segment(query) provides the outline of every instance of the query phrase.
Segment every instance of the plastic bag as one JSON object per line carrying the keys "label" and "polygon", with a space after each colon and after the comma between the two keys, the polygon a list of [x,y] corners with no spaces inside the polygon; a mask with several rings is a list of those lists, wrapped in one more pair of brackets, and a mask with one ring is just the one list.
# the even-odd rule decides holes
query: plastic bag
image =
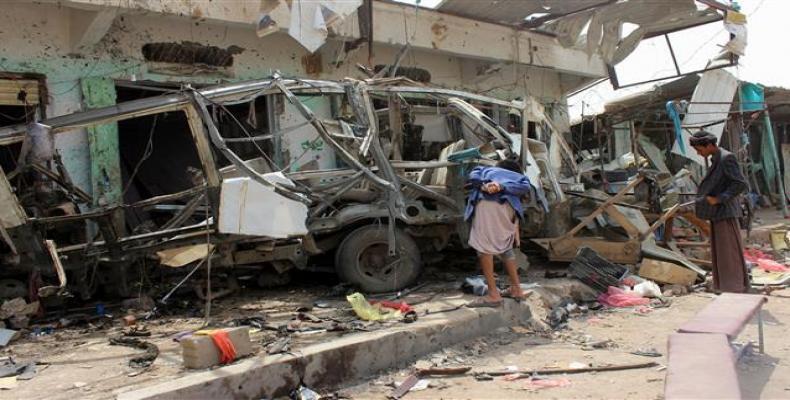
{"label": "plastic bag", "polygon": [[369,303],[361,293],[354,293],[346,297],[348,301],[359,318],[368,321],[380,321],[392,319],[397,319],[402,317],[402,313],[399,311],[385,308],[380,305],[373,305]]}
{"label": "plastic bag", "polygon": [[607,292],[602,294],[598,298],[598,302],[611,307],[627,307],[649,305],[650,300],[633,293],[629,293],[619,288],[609,286]]}
{"label": "plastic bag", "polygon": [[479,296],[484,296],[487,294],[488,288],[482,276],[476,276],[474,277],[466,277],[461,287],[461,288],[464,293],[473,294]]}
{"label": "plastic bag", "polygon": [[648,280],[642,282],[635,285],[632,290],[626,292],[631,293],[637,295],[641,297],[653,298],[662,297],[662,292],[659,286],[655,283]]}

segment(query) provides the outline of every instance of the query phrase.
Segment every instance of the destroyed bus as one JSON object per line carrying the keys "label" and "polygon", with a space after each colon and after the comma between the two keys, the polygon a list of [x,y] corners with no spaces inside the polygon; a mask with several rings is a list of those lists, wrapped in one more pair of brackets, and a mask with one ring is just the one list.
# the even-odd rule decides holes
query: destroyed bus
{"label": "destroyed bus", "polygon": [[[570,152],[537,103],[511,102],[458,91],[423,86],[403,78],[332,81],[289,79],[276,76],[266,79],[197,89],[186,87],[109,106],[0,129],[0,146],[16,146],[14,169],[0,172],[0,223],[2,259],[0,274],[6,294],[14,290],[44,297],[58,293],[89,298],[98,290],[126,297],[136,292],[139,282],[156,282],[155,276],[178,275],[208,260],[217,275],[227,277],[225,290],[238,288],[237,278],[257,278],[261,286],[284,282],[289,270],[310,268],[319,258],[333,265],[340,278],[370,292],[394,291],[414,282],[421,270],[423,255],[440,251],[453,241],[465,244],[468,228],[462,218],[465,199],[463,180],[474,164],[492,164],[505,157],[517,158],[535,187],[523,229],[526,238],[541,235],[548,209],[564,200],[544,142],[560,143],[567,157]],[[53,136],[65,131],[116,123],[120,133],[123,183],[115,201],[83,191],[73,183],[53,143]],[[192,282],[199,293],[206,288],[199,278]],[[124,147],[124,141],[138,144]]]}

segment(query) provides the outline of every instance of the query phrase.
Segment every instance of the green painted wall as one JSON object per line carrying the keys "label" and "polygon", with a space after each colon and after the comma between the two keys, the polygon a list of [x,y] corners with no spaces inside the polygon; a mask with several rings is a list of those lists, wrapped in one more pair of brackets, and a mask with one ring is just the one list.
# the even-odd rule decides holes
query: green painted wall
{"label": "green painted wall", "polygon": [[[122,182],[120,168],[118,128],[116,123],[112,123],[88,128],[88,140],[91,164],[90,173],[94,205],[99,206],[118,203],[122,202]],[[83,98],[86,109],[92,109],[116,104],[116,92],[114,82],[111,78],[83,78],[81,83]]]}

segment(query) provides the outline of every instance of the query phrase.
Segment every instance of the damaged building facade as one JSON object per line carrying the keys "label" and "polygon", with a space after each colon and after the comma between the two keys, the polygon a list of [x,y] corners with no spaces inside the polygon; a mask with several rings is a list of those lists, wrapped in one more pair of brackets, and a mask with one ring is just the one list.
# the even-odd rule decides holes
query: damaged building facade
{"label": "damaged building facade", "polygon": [[[490,154],[490,161],[517,156],[545,202],[534,207],[545,211],[563,200],[559,176],[576,176],[575,157],[562,136],[569,130],[565,94],[610,74],[610,66],[625,58],[645,37],[723,19],[717,2],[687,2],[639,11],[639,1],[568,5],[558,1],[550,14],[538,1],[474,12],[476,2],[453,0],[433,10],[383,1],[252,1],[235,4],[204,0],[182,2],[73,0],[65,1],[16,2],[5,7],[0,36],[0,138],[3,179],[3,237],[6,248],[3,270],[12,288],[28,287],[17,278],[33,271],[41,296],[67,288],[87,298],[100,286],[122,295],[130,293],[129,268],[143,260],[178,267],[204,260],[226,266],[257,267],[262,285],[279,279],[278,272],[307,267],[309,256],[334,258],[337,265],[367,265],[339,275],[373,291],[395,290],[416,279],[425,242],[438,250],[462,230],[457,224],[463,199],[459,181],[466,160]],[[644,27],[624,36],[621,24],[638,16]],[[560,235],[535,226],[529,236]],[[663,11],[666,16],[652,25],[645,19]],[[392,268],[412,264],[413,269]]]}

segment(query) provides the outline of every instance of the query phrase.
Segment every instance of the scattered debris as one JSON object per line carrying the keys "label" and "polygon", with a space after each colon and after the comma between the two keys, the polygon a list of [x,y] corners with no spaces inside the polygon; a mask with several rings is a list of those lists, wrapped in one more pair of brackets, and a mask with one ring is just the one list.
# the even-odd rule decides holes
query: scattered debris
{"label": "scattered debris", "polygon": [[290,343],[291,339],[290,336],[285,336],[265,345],[268,354],[272,355],[277,354],[288,352],[290,349]]}
{"label": "scattered debris", "polygon": [[570,362],[568,368],[573,369],[580,369],[587,368],[591,367],[591,364],[587,363],[577,362],[579,361]]}
{"label": "scattered debris", "polygon": [[248,326],[259,329],[267,329],[266,321],[266,317],[259,317],[249,317],[237,319],[234,319],[231,323],[232,326]]}
{"label": "scattered debris", "polygon": [[559,329],[563,327],[567,323],[570,313],[568,306],[573,303],[565,302],[553,308],[547,317],[547,322],[552,329]]}
{"label": "scattered debris", "polygon": [[8,357],[0,360],[0,378],[13,377],[17,377],[25,375],[25,379],[31,379],[36,372],[35,363],[36,362],[16,363],[12,358]]}
{"label": "scattered debris", "polygon": [[475,373],[474,376],[477,381],[490,381],[494,380],[494,377],[488,374],[484,373]]}
{"label": "scattered debris", "polygon": [[366,321],[380,321],[392,319],[398,319],[402,317],[402,313],[398,310],[387,309],[380,305],[374,305],[367,301],[362,293],[354,293],[346,297],[358,317]]}
{"label": "scattered debris", "polygon": [[290,397],[295,400],[319,400],[323,397],[320,394],[305,386],[300,384],[298,388],[292,392]]}
{"label": "scattered debris", "polygon": [[662,298],[662,293],[661,288],[655,283],[651,281],[643,281],[633,286],[631,290],[627,290],[628,293],[634,294],[641,297],[652,298]]}
{"label": "scattered debris", "polygon": [[608,287],[616,287],[620,285],[620,280],[624,278],[628,272],[627,268],[610,262],[591,249],[583,246],[579,251],[576,257],[569,267],[569,272],[586,284],[600,292],[606,292]]}
{"label": "scattered debris", "polygon": [[571,386],[571,381],[567,378],[546,379],[544,378],[530,378],[530,380],[525,383],[524,388],[528,390],[536,390],[550,388]]}
{"label": "scattered debris", "polygon": [[786,272],[790,271],[788,267],[775,261],[771,257],[756,249],[746,249],[744,252],[744,257],[746,261],[755,264],[759,268],[768,272]]}
{"label": "scattered debris", "polygon": [[477,295],[478,296],[484,296],[488,293],[488,288],[482,276],[478,275],[479,276],[469,277],[465,278],[461,285],[461,289],[464,293]]}
{"label": "scattered debris", "polygon": [[297,319],[314,323],[319,323],[323,322],[323,319],[316,317],[316,316],[305,311],[306,312],[299,312],[297,315]]}
{"label": "scattered debris", "polygon": [[639,276],[662,283],[690,286],[696,282],[698,276],[696,272],[690,270],[684,267],[671,262],[657,260],[649,258],[644,258],[639,269]]}
{"label": "scattered debris", "polygon": [[637,294],[627,292],[617,287],[610,286],[607,291],[607,292],[600,295],[598,301],[602,304],[612,307],[621,307],[644,306],[650,304],[650,300],[646,298],[642,297]]}
{"label": "scattered debris", "polygon": [[146,368],[152,365],[158,356],[159,354],[159,348],[152,343],[138,339],[127,337],[115,337],[110,339],[110,345],[126,346],[146,351],[144,354],[134,357],[129,360],[129,366],[133,368]]}
{"label": "scattered debris", "polygon": [[132,309],[145,312],[153,310],[155,306],[154,300],[148,296],[144,295],[139,297],[130,299],[123,300],[121,303],[122,308],[127,309]]}
{"label": "scattered debris", "polygon": [[597,349],[602,349],[613,348],[617,347],[617,344],[611,340],[607,339],[607,340],[594,341],[590,341],[586,342],[582,345],[582,350],[588,350],[586,351]]}
{"label": "scattered debris", "polygon": [[616,371],[647,368],[653,367],[658,365],[658,363],[652,362],[643,363],[599,366],[597,367],[592,366],[581,368],[547,368],[536,370],[517,370],[508,369],[496,371],[481,371],[476,374],[484,374],[492,376],[503,376],[515,374],[519,374],[525,377],[536,375],[567,374],[593,372],[601,372]]}
{"label": "scattered debris", "polygon": [[660,357],[663,355],[654,348],[645,348],[643,349],[637,349],[637,350],[630,353],[631,354],[648,357]]}
{"label": "scattered debris", "polygon": [[128,316],[124,316],[122,319],[124,326],[131,326],[136,324],[136,317],[133,315],[126,315]]}
{"label": "scattered debris", "polygon": [[11,319],[16,318],[21,319],[38,312],[40,306],[38,301],[29,304],[22,298],[20,297],[4,301],[0,307],[0,320]]}
{"label": "scattered debris", "polygon": [[421,377],[430,376],[447,376],[462,375],[470,371],[472,367],[452,367],[444,368],[430,367],[428,368],[418,368],[417,375]]}
{"label": "scattered debris", "polygon": [[131,326],[128,330],[124,331],[123,335],[129,337],[150,337],[151,333],[146,326]]}
{"label": "scattered debris", "polygon": [[396,387],[389,396],[389,398],[394,399],[399,399],[403,397],[407,393],[420,381],[419,377],[413,374],[408,376],[405,380]]}
{"label": "scattered debris", "polygon": [[25,364],[23,369],[16,378],[18,380],[29,380],[33,378],[37,373],[37,364],[34,362],[30,362]]}
{"label": "scattered debris", "polygon": [[429,385],[430,385],[430,381],[426,379],[420,379],[415,385],[411,387],[410,392],[413,391],[422,391],[428,389]]}
{"label": "scattered debris", "polygon": [[3,347],[9,344],[12,340],[16,339],[19,335],[19,331],[12,330],[2,328],[4,329],[0,329],[0,347]]}
{"label": "scattered debris", "polygon": [[663,295],[666,297],[675,297],[685,295],[690,293],[689,287],[681,285],[665,285],[663,291]]}

